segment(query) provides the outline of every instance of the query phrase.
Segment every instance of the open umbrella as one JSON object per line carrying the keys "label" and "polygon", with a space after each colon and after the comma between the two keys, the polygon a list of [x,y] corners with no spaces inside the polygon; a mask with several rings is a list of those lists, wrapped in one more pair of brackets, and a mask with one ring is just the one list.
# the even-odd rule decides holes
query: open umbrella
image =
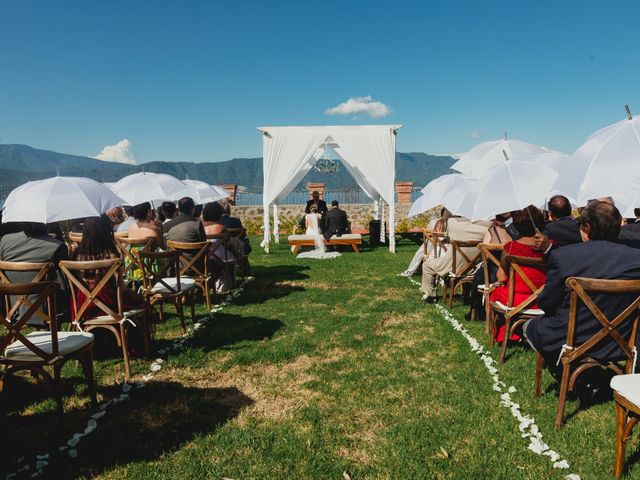
{"label": "open umbrella", "polygon": [[83,218],[101,215],[111,208],[123,205],[125,201],[104,185],[89,178],[60,176],[42,180],[29,182],[13,190],[6,199],[4,206],[3,222],[31,222],[46,223]]}
{"label": "open umbrella", "polygon": [[455,213],[463,215],[475,220],[485,220],[493,218],[496,214],[510,211],[523,209],[530,205],[541,205],[549,195],[558,176],[557,172],[546,166],[532,162],[509,160],[502,164],[494,167],[469,188]]}
{"label": "open umbrella", "polygon": [[175,201],[183,197],[189,196],[192,192],[184,183],[171,175],[143,172],[125,176],[110,187],[118,195],[125,200],[126,204],[134,206],[147,201],[156,204],[163,201]]}
{"label": "open umbrella", "polygon": [[578,196],[579,203],[585,204],[589,199],[612,196],[625,215],[632,216],[632,209],[637,206],[638,198],[640,194],[640,118],[632,116],[627,106],[627,118],[597,131],[591,135],[581,147],[572,155],[581,170],[575,173],[580,179],[580,173],[584,170],[584,175]]}
{"label": "open umbrella", "polygon": [[196,204],[204,204],[210,202],[214,202],[230,196],[229,192],[220,187],[214,185],[210,185],[203,181],[186,179],[183,182],[191,192],[191,196],[194,200]]}
{"label": "open umbrella", "polygon": [[522,161],[533,162],[550,168],[558,173],[558,177],[551,190],[550,195],[560,194],[568,197],[571,202],[575,204],[580,186],[581,179],[576,180],[576,161],[573,156],[558,152],[544,152],[531,154],[521,155],[513,159],[515,161]]}
{"label": "open umbrella", "polygon": [[523,154],[549,152],[547,148],[522,141],[513,139],[507,139],[505,133],[505,138],[500,140],[484,142],[479,144],[461,156],[459,160],[452,165],[451,168],[469,177],[478,178],[490,170],[491,168],[505,163],[504,151],[510,159]]}
{"label": "open umbrella", "polygon": [[413,204],[408,214],[409,218],[427,211],[440,205],[446,205],[443,203],[447,197],[450,204],[455,201],[456,196],[447,195],[453,192],[461,193],[456,187],[468,187],[469,183],[474,181],[461,174],[447,174],[439,177],[430,182],[422,190],[422,196],[417,199]]}

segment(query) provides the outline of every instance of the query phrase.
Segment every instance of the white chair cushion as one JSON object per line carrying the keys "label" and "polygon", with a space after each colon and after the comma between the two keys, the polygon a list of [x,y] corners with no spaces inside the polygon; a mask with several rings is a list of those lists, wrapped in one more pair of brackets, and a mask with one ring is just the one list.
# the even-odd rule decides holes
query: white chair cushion
{"label": "white chair cushion", "polygon": [[635,405],[640,406],[640,374],[627,374],[625,375],[617,375],[612,378],[610,384],[611,388],[627,399]]}
{"label": "white chair cushion", "polygon": [[[531,309],[526,309],[521,311],[520,313],[525,315],[529,315],[540,316],[544,315],[546,313],[541,309],[537,308],[533,308]],[[505,311],[515,310],[515,307],[508,307],[503,304],[499,301],[496,301],[495,304],[499,307]]]}
{"label": "white chair cushion", "polygon": [[[183,293],[188,291],[193,288],[196,284],[195,279],[186,277],[180,277],[180,287],[179,293]],[[151,290],[152,293],[174,293],[174,292],[161,283],[157,283]],[[161,279],[168,284],[172,289],[177,290],[177,279],[174,277],[169,277]]]}
{"label": "white chair cushion", "polygon": [[[144,312],[146,310],[142,309],[132,309],[134,310],[129,310],[124,312],[123,315],[124,318],[132,318]],[[88,319],[88,321],[92,321],[99,320],[99,321],[113,319],[110,315],[105,314],[99,316]]]}
{"label": "white chair cushion", "polygon": [[[65,356],[77,351],[83,348],[92,342],[94,338],[93,334],[88,332],[58,332],[58,350],[60,355]],[[4,357],[8,359],[22,361],[40,361],[43,359],[28,348],[20,341],[15,341],[5,348]],[[51,354],[52,348],[51,332],[47,331],[32,332],[24,336],[31,342],[46,353]]]}

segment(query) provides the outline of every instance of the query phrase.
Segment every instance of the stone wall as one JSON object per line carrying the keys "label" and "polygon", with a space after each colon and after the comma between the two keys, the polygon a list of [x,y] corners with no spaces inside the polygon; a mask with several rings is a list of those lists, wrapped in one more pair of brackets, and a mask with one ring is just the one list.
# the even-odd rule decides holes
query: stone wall
{"label": "stone wall", "polygon": [[[340,206],[346,212],[354,230],[368,229],[368,221],[373,218],[373,204],[345,204]],[[255,225],[257,223],[261,225],[263,216],[263,208],[259,206],[236,206],[232,208],[232,215],[240,218],[245,226]],[[305,205],[281,205],[279,208],[279,216],[281,224],[286,225],[287,221],[295,218],[300,219],[304,214]],[[396,204],[396,222],[398,223],[405,219],[411,206],[410,204]],[[385,205],[385,219],[388,214],[387,207]]]}

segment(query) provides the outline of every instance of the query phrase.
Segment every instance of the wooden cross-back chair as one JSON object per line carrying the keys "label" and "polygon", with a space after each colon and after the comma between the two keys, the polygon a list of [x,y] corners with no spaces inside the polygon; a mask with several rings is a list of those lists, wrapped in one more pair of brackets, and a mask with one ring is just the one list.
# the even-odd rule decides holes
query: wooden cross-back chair
{"label": "wooden cross-back chair", "polygon": [[[481,243],[477,245],[482,258],[483,274],[483,284],[478,286],[478,292],[482,294],[483,298],[483,305],[485,309],[485,321],[486,331],[488,334],[490,326],[489,323],[490,310],[489,297],[492,291],[495,289],[496,285],[491,283],[491,267],[500,268],[500,257],[503,250],[503,244],[497,243]],[[471,313],[471,319],[475,320],[477,316],[475,309]]]}
{"label": "wooden cross-back chair", "polygon": [[[20,370],[28,370],[34,375],[45,381],[51,386],[57,405],[57,410],[60,415],[63,410],[60,385],[61,371],[65,362],[70,359],[77,359],[81,364],[87,380],[92,406],[97,406],[95,387],[93,376],[93,363],[92,354],[94,342],[92,333],[78,332],[59,332],[56,317],[55,296],[59,287],[56,282],[44,282],[17,284],[0,284],[0,295],[31,299],[27,308],[17,312],[12,318],[0,312],[0,330],[7,330],[0,338],[0,365],[5,366],[0,379],[0,393],[3,389],[6,377]],[[50,327],[48,331],[23,332],[28,326],[28,322],[38,311],[43,311],[46,304],[47,322]],[[46,368],[54,370],[52,376]]]}
{"label": "wooden cross-back chair", "polygon": [[[144,355],[149,355],[149,330],[147,322],[147,310],[142,308],[125,311],[123,307],[123,260],[119,258],[112,259],[93,261],[60,261],[60,267],[68,280],[70,286],[74,316],[74,324],[78,330],[89,332],[95,329],[105,329],[113,334],[119,347],[121,348],[125,367],[125,379],[130,380],[130,369],[128,339],[128,324],[143,328]],[[98,279],[92,286],[87,280],[97,275]],[[115,305],[106,304],[108,300],[115,301]],[[109,298],[115,293],[116,299]],[[84,297],[80,301],[79,292]]]}
{"label": "wooden cross-back chair", "polygon": [[[562,426],[567,393],[573,391],[576,380],[584,371],[596,367],[609,369],[618,374],[633,372],[636,353],[636,340],[640,302],[640,280],[618,280],[571,277],[566,280],[565,284],[571,291],[566,345],[561,353],[562,373],[556,418],[555,422],[558,429]],[[620,313],[610,321],[589,295],[594,293],[610,295],[623,294],[635,295],[635,299]],[[575,345],[576,319],[579,304],[583,304],[600,324],[602,328],[580,345]],[[603,340],[608,338],[612,339],[622,351],[622,358],[604,363],[589,356],[590,352]],[[544,359],[537,353],[535,374],[534,397],[540,396],[542,371],[544,366]],[[618,329],[623,326],[628,327],[631,322],[629,339],[625,339]]]}
{"label": "wooden cross-back chair", "polygon": [[434,231],[427,229],[423,229],[423,255],[429,255],[428,246],[431,245],[433,254],[435,258],[439,257],[442,251],[446,251],[447,248],[443,241],[445,237],[445,233],[441,232]]}
{"label": "wooden cross-back chair", "polygon": [[193,279],[198,287],[202,290],[208,312],[212,311],[211,310],[210,285],[212,278],[209,272],[208,255],[210,244],[208,241],[191,243],[187,242],[182,242],[168,241],[167,244],[169,248],[180,253],[179,262],[180,260],[180,274],[182,278],[186,278]]}
{"label": "wooden cross-back chair", "polygon": [[124,262],[124,270],[123,275],[129,286],[135,287],[136,280],[141,280],[141,278],[136,278],[136,272],[142,272],[142,266],[139,258],[136,254],[137,250],[148,251],[153,250],[155,243],[154,238],[133,240],[126,237],[119,238],[116,238],[116,245]]}
{"label": "wooden cross-back chair", "polygon": [[[499,363],[504,363],[508,343],[510,338],[523,323],[531,318],[544,315],[541,309],[533,308],[545,286],[536,287],[522,267],[533,268],[546,271],[547,266],[543,258],[536,258],[507,255],[504,260],[508,269],[507,276],[508,300],[506,305],[499,302],[489,302],[490,312],[489,328],[490,346],[494,344],[494,333],[497,315],[503,315],[505,320],[504,335],[498,359]],[[529,296],[516,306],[514,306],[515,290],[517,278],[525,283],[531,292]]]}
{"label": "wooden cross-back chair", "polygon": [[[26,282],[12,282],[9,277],[14,273],[33,273],[33,276],[28,283],[37,283],[48,279],[48,274],[54,266],[51,262],[43,263],[13,262],[0,261],[0,284],[24,283]],[[15,317],[21,307],[27,308],[31,306],[31,299],[27,296],[13,297],[8,295],[4,297],[6,319],[11,319]],[[35,312],[29,322],[29,326],[48,328],[49,318],[43,307]]]}
{"label": "wooden cross-back chair", "polygon": [[[449,244],[452,251],[452,257],[451,270],[447,278],[443,279],[443,302],[445,304],[448,290],[448,302],[449,308],[451,308],[455,291],[467,283],[471,283],[473,279],[473,271],[477,266],[480,261],[481,254],[479,250],[471,257],[464,252],[463,248],[476,248],[480,241],[463,241],[451,240]],[[458,259],[462,258],[462,263],[458,267]]]}
{"label": "wooden cross-back chair", "polygon": [[82,233],[74,232],[70,232],[72,231],[68,232],[69,245],[70,249],[74,249],[75,248],[79,245],[82,240],[83,234],[82,236]]}
{"label": "wooden cross-back chair", "polygon": [[160,319],[164,321],[164,302],[168,301],[173,303],[179,316],[183,332],[186,333],[183,304],[186,299],[190,299],[192,321],[195,321],[195,301],[194,297],[196,284],[193,279],[181,278],[180,263],[180,253],[176,251],[153,252],[143,249],[135,252],[141,265],[143,276],[143,294],[150,307],[156,303],[160,303]]}

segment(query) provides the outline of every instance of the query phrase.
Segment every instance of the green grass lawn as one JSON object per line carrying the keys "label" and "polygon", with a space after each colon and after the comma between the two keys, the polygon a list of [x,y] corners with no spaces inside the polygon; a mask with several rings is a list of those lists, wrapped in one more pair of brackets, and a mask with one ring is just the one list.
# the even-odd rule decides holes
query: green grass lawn
{"label": "green grass lawn", "polygon": [[[557,432],[553,424],[557,398],[552,377],[545,373],[542,398],[532,399],[534,354],[519,348],[509,350],[507,362],[498,368],[502,380],[518,389],[512,396],[524,413],[534,416],[544,435],[544,440],[572,465],[569,470],[554,470],[548,458],[530,452],[509,410],[499,405],[500,398],[480,358],[470,350],[467,341],[430,306],[424,305],[415,286],[396,274],[406,267],[417,246],[404,241],[395,256],[383,248],[364,250],[361,256],[348,251],[334,261],[295,260],[283,243],[266,256],[257,249],[252,255],[254,281],[187,344],[183,351],[166,355],[163,367],[145,387],[131,391],[131,399],[109,408],[93,433],[81,439],[76,460],[56,451],[74,432],[83,430],[90,415],[80,371],[70,364],[65,372],[66,410],[61,426],[56,422],[51,401],[27,379],[10,381],[3,396],[3,455],[9,458],[55,452],[44,474],[55,478],[152,479],[206,478],[222,479],[281,478],[353,478],[447,478],[476,479],[562,478],[571,472],[593,479],[609,478],[613,460],[614,414],[612,401],[579,410],[577,401],[568,402],[566,427]],[[96,359],[97,380],[104,400],[118,393],[123,370],[119,358]],[[158,349],[166,346],[181,334],[175,317],[158,330]],[[485,344],[484,324],[463,322],[472,335]],[[134,359],[132,367],[138,378],[148,372],[151,359]],[[637,462],[638,441],[633,437],[627,452]],[[640,465],[632,464],[628,477],[640,477]],[[460,321],[466,309],[456,306],[453,312]],[[12,462],[4,462],[0,468],[11,471]]]}

